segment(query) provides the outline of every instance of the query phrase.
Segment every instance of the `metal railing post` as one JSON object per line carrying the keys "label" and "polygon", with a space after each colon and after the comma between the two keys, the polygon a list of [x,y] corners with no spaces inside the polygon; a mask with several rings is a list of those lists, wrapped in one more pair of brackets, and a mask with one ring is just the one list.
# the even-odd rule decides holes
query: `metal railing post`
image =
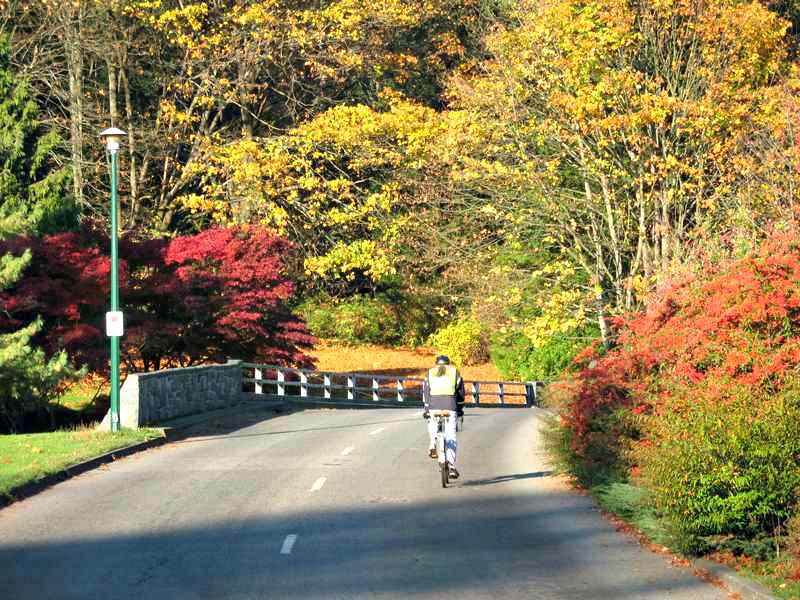
{"label": "metal railing post", "polygon": [[373,401],[379,401],[380,397],[378,391],[379,387],[377,379],[373,378],[372,381],[372,397]]}
{"label": "metal railing post", "polygon": [[499,382],[499,396],[500,404],[503,405],[504,403],[504,386],[503,382]]}
{"label": "metal railing post", "polygon": [[347,396],[348,400],[355,400],[355,377],[351,374],[347,374]]}
{"label": "metal railing post", "polygon": [[397,401],[400,402],[404,402],[404,391],[403,380],[398,378],[397,383]]}
{"label": "metal railing post", "polygon": [[476,405],[480,403],[480,383],[478,382],[473,382],[472,385],[472,393],[474,401]]}
{"label": "metal railing post", "polygon": [[326,373],[323,376],[324,397],[327,399],[331,399],[331,379],[330,374]]}
{"label": "metal railing post", "polygon": [[259,368],[254,368],[255,389],[255,394],[259,395],[263,393],[262,384],[260,380],[262,379],[262,370]]}
{"label": "metal railing post", "polygon": [[300,374],[300,397],[308,397],[308,385],[307,387],[308,379],[306,373],[301,371]]}
{"label": "metal railing post", "polygon": [[276,370],[277,376],[276,378],[278,382],[277,385],[277,392],[278,396],[285,396],[285,375],[282,369],[279,368]]}

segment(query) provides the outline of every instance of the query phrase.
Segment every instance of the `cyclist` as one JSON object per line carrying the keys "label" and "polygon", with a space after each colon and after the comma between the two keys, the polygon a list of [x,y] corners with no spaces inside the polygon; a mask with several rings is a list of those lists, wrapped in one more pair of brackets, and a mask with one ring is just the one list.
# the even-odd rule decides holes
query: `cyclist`
{"label": "cyclist", "polygon": [[462,378],[456,367],[450,364],[450,360],[447,356],[441,355],[436,357],[436,366],[429,370],[423,384],[424,417],[428,422],[428,431],[430,440],[429,453],[430,458],[438,458],[435,443],[437,431],[437,420],[430,418],[430,410],[448,410],[450,414],[445,421],[444,436],[447,460],[450,466],[450,478],[455,479],[460,476],[456,468],[456,420],[463,415],[463,406],[465,398],[464,383]]}

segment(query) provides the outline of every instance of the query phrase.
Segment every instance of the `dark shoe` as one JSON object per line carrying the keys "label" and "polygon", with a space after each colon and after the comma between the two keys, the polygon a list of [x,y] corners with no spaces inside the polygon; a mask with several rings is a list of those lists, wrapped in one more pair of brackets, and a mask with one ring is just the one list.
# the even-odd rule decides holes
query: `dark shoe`
{"label": "dark shoe", "polygon": [[429,457],[433,459],[434,459],[438,458],[438,454],[436,449],[435,448],[431,448],[430,450],[429,448]]}
{"label": "dark shoe", "polygon": [[454,480],[459,478],[459,473],[455,467],[450,467],[449,474],[449,478]]}

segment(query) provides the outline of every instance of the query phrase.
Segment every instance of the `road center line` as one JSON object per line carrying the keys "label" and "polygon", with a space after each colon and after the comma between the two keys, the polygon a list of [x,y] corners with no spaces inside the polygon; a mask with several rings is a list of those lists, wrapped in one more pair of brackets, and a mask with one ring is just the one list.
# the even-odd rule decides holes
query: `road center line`
{"label": "road center line", "polygon": [[376,435],[384,430],[384,428],[379,428],[369,433],[369,435]]}
{"label": "road center line", "polygon": [[345,456],[351,453],[355,448],[353,446],[349,446],[345,448],[341,453],[342,456]]}
{"label": "road center line", "polygon": [[286,536],[281,549],[280,553],[284,555],[292,554],[291,553],[294,545],[298,537],[298,534],[290,534]]}
{"label": "road center line", "polygon": [[326,481],[326,477],[319,477],[314,483],[310,490],[312,492],[314,492],[320,490],[323,486]]}

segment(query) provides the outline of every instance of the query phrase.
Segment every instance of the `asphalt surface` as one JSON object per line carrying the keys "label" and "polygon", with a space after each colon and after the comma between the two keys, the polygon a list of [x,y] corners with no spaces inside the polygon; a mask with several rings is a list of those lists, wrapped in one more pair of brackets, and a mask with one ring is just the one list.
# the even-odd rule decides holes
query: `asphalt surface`
{"label": "asphalt surface", "polygon": [[460,481],[442,490],[435,462],[426,456],[427,436],[419,410],[310,410],[272,418],[253,412],[210,423],[185,440],[139,454],[68,481],[0,511],[0,599],[126,599],[402,598],[649,599],[723,599],[727,594],[643,548],[605,521],[588,498],[574,493],[550,473],[539,438],[536,410],[469,409],[459,443]]}

